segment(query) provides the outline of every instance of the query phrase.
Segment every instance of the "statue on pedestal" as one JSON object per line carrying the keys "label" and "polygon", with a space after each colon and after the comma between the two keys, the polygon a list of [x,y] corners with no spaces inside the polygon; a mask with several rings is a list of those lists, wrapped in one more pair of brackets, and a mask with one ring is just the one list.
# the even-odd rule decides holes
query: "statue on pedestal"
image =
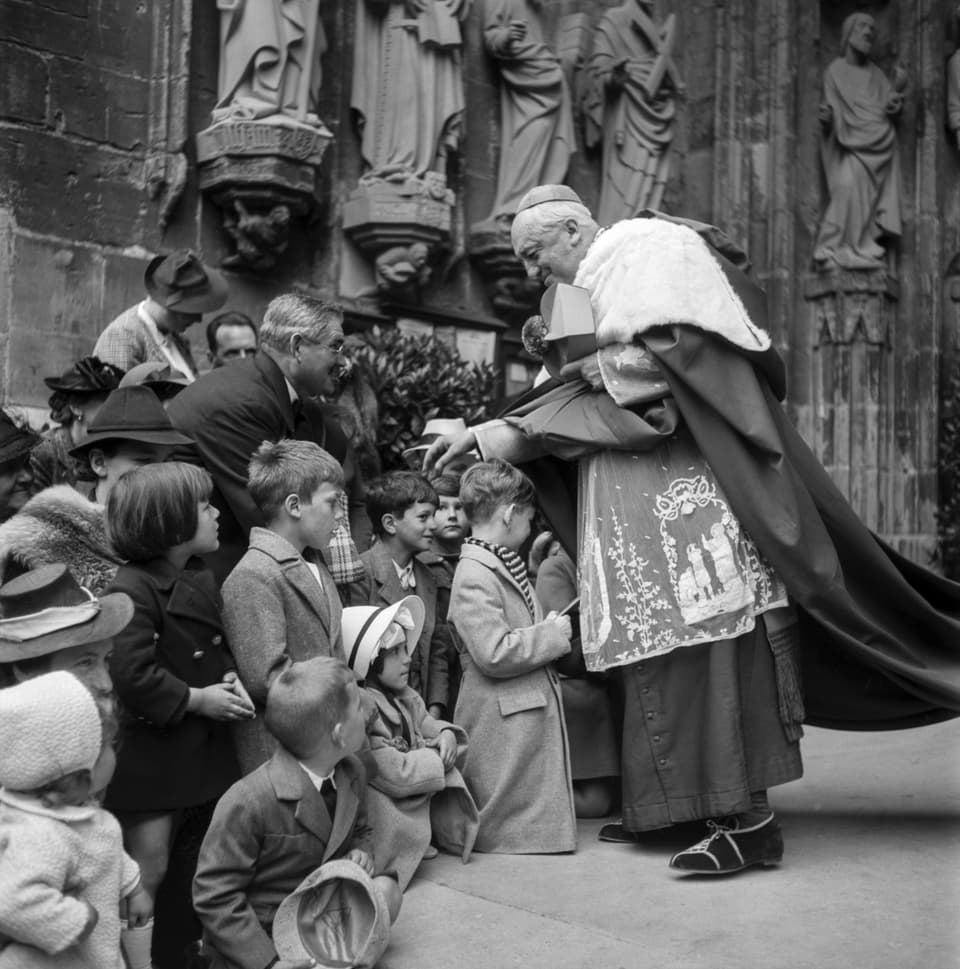
{"label": "statue on pedestal", "polygon": [[586,146],[602,145],[602,187],[596,218],[605,227],[620,219],[632,217],[645,208],[660,208],[670,168],[669,149],[675,133],[676,98],[686,90],[672,57],[675,37],[675,17],[671,14],[660,27],[654,22],[652,0],[630,0],[606,12],[595,29],[593,51],[587,66],[587,88],[584,99]]}
{"label": "statue on pedestal", "polygon": [[869,58],[876,35],[875,19],[865,13],[853,13],[843,22],[841,42],[843,55],[832,62],[825,72],[820,118],[823,134],[821,155],[830,199],[815,242],[814,261],[819,270],[884,268],[886,262],[886,245],[901,235],[900,174],[897,135],[893,120],[902,111],[906,74],[898,67],[891,82]]}
{"label": "statue on pedestal", "polygon": [[[546,43],[541,16],[541,0],[484,0],[484,39],[486,48],[500,68],[501,142],[496,197],[491,215],[487,221],[492,229],[500,227],[507,233],[520,198],[536,185],[561,183],[566,175],[570,156],[575,151],[575,137],[569,91],[559,59]],[[483,223],[474,226],[474,232],[482,228]]]}
{"label": "statue on pedestal", "polygon": [[410,176],[421,178],[430,170],[445,174],[445,154],[459,146],[464,102],[460,53],[462,42],[460,23],[468,11],[469,0],[358,0],[351,107],[357,114],[361,130],[361,153],[369,168],[365,177],[398,181]]}
{"label": "statue on pedestal", "polygon": [[320,58],[328,46],[319,16],[319,0],[216,0],[221,14],[221,47],[219,71],[218,102],[212,116],[215,122],[231,118],[248,120],[281,117],[306,122],[312,117],[317,122],[316,108],[322,77]]}
{"label": "statue on pedestal", "polygon": [[196,135],[200,187],[223,212],[224,226],[234,241],[237,250],[226,258],[224,265],[261,271],[271,269],[287,247],[293,217],[307,215],[315,205],[316,175],[332,135],[316,114],[322,77],[320,58],[327,45],[319,14],[319,0],[216,0],[221,14],[221,41],[218,102],[212,114],[213,124]]}
{"label": "statue on pedestal", "polygon": [[392,249],[406,249],[418,243],[425,245],[428,259],[451,238],[454,193],[446,187],[447,155],[459,147],[464,103],[461,61],[461,22],[467,15],[470,0],[358,0],[351,105],[356,115],[361,136],[361,154],[368,167],[344,206],[343,224],[346,232],[368,259]]}

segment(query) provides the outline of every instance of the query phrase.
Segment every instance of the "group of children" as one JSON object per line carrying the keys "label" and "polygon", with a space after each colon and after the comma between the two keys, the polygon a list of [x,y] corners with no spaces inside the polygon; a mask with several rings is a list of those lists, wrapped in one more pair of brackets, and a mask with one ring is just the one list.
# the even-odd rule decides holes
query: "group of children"
{"label": "group of children", "polygon": [[[175,462],[132,468],[114,482],[106,499],[106,529],[121,564],[109,589],[132,600],[132,618],[114,636],[109,665],[121,717],[115,773],[98,766],[115,741],[109,713],[85,714],[89,736],[80,737],[63,696],[78,694],[68,673],[51,673],[32,679],[20,669],[17,686],[0,691],[0,847],[19,826],[100,824],[111,860],[108,873],[77,880],[80,841],[65,829],[54,841],[65,846],[52,874],[45,855],[24,854],[16,905],[1,884],[10,867],[0,848],[0,966],[122,965],[118,944],[121,899],[131,931],[147,926],[167,874],[171,845],[185,818],[199,811],[210,817],[193,880],[193,905],[203,931],[203,951],[212,967],[292,966],[277,951],[271,928],[279,906],[317,867],[334,858],[352,860],[368,874],[391,919],[418,864],[441,848],[468,859],[472,850],[517,853],[574,851],[576,843],[573,792],[560,683],[551,663],[571,652],[571,618],[554,611],[544,615],[519,552],[529,538],[536,502],[533,486],[519,470],[500,460],[481,463],[431,482],[415,471],[388,473],[369,487],[368,506],[377,541],[363,556],[366,576],[347,591],[343,603],[321,555],[342,515],[343,468],[314,443],[285,440],[263,444],[250,459],[248,488],[267,524],[251,531],[248,551],[218,591],[201,557],[217,548],[217,512],[210,502],[213,483],[205,471]],[[49,751],[77,747],[75,758],[45,757],[33,773],[21,770],[22,748],[7,739],[49,731]],[[116,898],[108,919],[92,900]],[[153,931],[164,933],[163,911],[158,907]],[[114,825],[100,801],[122,828],[124,854]]]}

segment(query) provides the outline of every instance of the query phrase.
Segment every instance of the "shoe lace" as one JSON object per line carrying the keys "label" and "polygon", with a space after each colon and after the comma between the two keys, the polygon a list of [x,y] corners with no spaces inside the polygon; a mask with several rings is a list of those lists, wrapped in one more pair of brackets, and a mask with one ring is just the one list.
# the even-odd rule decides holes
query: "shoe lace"
{"label": "shoe lace", "polygon": [[685,853],[703,853],[708,851],[711,844],[718,835],[734,830],[732,825],[721,822],[710,820],[705,821],[710,833],[698,843],[687,849]]}

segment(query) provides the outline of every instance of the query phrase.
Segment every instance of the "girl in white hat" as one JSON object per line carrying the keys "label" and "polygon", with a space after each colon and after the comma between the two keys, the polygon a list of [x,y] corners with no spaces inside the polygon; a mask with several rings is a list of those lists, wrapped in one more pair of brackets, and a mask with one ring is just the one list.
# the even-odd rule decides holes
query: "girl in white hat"
{"label": "girl in white hat", "polygon": [[121,914],[136,929],[146,953],[146,962],[131,960],[131,967],[149,965],[152,901],[141,885],[139,867],[123,850],[120,825],[97,801],[112,776],[117,725],[111,713],[102,713],[87,688],[69,672],[55,671],[0,691],[0,901],[0,969],[124,969],[121,951]]}
{"label": "girl in white hat", "polygon": [[396,870],[401,890],[406,887],[423,858],[437,854],[430,841],[468,860],[476,834],[479,815],[458,768],[466,760],[467,734],[457,725],[431,717],[420,695],[408,683],[411,654],[417,647],[425,616],[424,602],[414,594],[385,607],[364,606],[344,608],[342,619],[343,645],[350,665],[376,706],[377,713],[368,726],[368,736],[378,773],[371,779],[367,802],[368,817],[374,832],[374,852],[381,870]]}

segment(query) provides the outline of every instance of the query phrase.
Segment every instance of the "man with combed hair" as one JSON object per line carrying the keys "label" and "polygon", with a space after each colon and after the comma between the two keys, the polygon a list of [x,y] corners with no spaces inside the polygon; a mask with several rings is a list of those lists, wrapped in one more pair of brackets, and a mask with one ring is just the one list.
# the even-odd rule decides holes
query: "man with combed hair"
{"label": "man with combed hair", "polygon": [[[344,341],[341,308],[302,294],[285,294],[274,299],[268,306],[260,329],[260,348],[256,355],[207,373],[173,400],[167,413],[175,426],[194,439],[201,463],[209,470],[216,484],[213,500],[220,511],[220,549],[207,559],[221,583],[245,552],[251,527],[264,525],[263,515],[246,488],[250,457],[263,442],[295,437],[319,444],[339,461],[354,484],[352,449],[332,412],[314,399],[335,394]],[[362,575],[347,523],[334,541],[347,543],[346,553],[341,545],[330,569],[338,585]]]}
{"label": "man with combed hair", "polygon": [[[548,340],[544,359],[553,376],[497,420],[433,444],[424,465],[440,467],[472,446],[525,466],[557,535],[579,558],[583,652],[588,669],[618,669],[624,687],[623,760],[623,824],[607,826],[601,838],[626,841],[668,825],[716,818],[702,840],[671,858],[673,869],[694,873],[727,873],[782,860],[782,835],[767,801],[766,788],[800,777],[801,722],[848,729],[885,729],[929,723],[960,715],[960,587],[900,557],[862,525],[787,419],[779,403],[785,395],[783,367],[765,330],[765,295],[745,274],[746,257],[717,229],[652,213],[601,229],[566,186],[540,186],[524,198],[512,227],[514,247],[531,278],[585,288],[595,317],[597,351],[567,361]],[[549,474],[538,474],[538,461],[549,463]]]}

